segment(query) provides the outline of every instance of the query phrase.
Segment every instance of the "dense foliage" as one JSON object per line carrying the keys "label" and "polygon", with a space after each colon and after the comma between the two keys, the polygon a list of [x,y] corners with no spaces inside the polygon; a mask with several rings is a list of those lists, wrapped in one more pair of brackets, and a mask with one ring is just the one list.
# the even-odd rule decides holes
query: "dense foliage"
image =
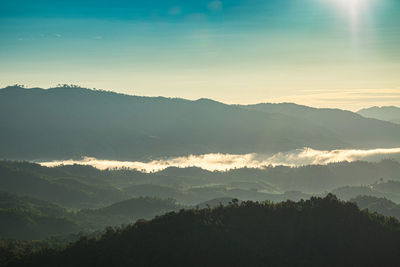
{"label": "dense foliage", "polygon": [[359,210],[357,206],[350,202],[340,202],[333,194],[323,198],[311,198],[310,200],[297,202],[288,201],[276,204],[248,202],[239,203],[234,200],[226,207],[221,206],[211,209],[195,209],[172,212],[149,221],[142,221],[122,229],[109,230],[99,238],[83,238],[64,249],[50,249],[25,257],[11,266],[397,266],[400,259],[400,224],[397,220]]}
{"label": "dense foliage", "polygon": [[23,197],[7,193],[0,192],[0,238],[5,238],[23,240],[35,240],[48,238],[56,236],[59,238],[82,232],[87,233],[103,229],[109,226],[117,226],[132,223],[139,219],[150,219],[170,211],[178,210],[183,207],[179,205],[173,200],[169,199],[161,199],[146,197],[135,198],[115,203],[109,206],[98,209],[83,209],[77,212],[65,209],[57,205],[44,201],[29,197]]}
{"label": "dense foliage", "polygon": [[[162,171],[151,173],[144,173],[134,170],[99,170],[92,167],[76,165],[50,168],[27,162],[0,161],[0,186],[1,190],[16,194],[29,196],[56,203],[72,209],[99,208],[132,198],[143,197],[172,198],[185,205],[193,205],[216,198],[236,198],[244,200],[265,201],[263,200],[280,201],[289,199],[294,201],[304,198],[308,198],[312,195],[325,194],[332,191],[342,199],[350,199],[360,195],[373,195],[379,197],[385,197],[394,201],[400,201],[400,163],[392,160],[384,160],[378,163],[358,162],[346,162],[324,165],[303,166],[295,168],[280,166],[257,169],[244,168],[221,172],[213,172],[197,168],[169,168]],[[336,189],[344,186],[352,186],[347,188]]]}

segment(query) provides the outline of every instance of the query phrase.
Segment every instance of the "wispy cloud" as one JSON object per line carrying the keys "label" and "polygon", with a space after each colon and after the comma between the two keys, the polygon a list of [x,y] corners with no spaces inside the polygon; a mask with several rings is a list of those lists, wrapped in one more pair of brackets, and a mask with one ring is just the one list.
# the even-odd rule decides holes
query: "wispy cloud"
{"label": "wispy cloud", "polygon": [[218,154],[192,155],[184,157],[179,157],[163,160],[156,160],[148,162],[103,160],[90,157],[86,157],[81,160],[71,160],[47,162],[39,162],[43,166],[52,167],[62,165],[71,165],[76,164],[92,166],[99,169],[118,168],[124,168],[135,169],[144,172],[149,172],[162,170],[169,167],[198,167],[212,171],[224,171],[236,168],[242,168],[246,167],[253,168],[263,168],[270,165],[275,166],[279,165],[294,166],[298,166],[316,164],[327,164],[337,162],[348,161],[350,162],[359,160],[372,161],[378,161],[387,158],[391,158],[400,159],[400,148],[363,150],[340,150],[324,151],[305,148],[283,153],[278,153],[274,155],[246,154],[242,155],[226,154]]}
{"label": "wispy cloud", "polygon": [[300,94],[292,96],[283,97],[272,99],[275,102],[296,102],[296,103],[322,107],[333,107],[352,106],[351,110],[357,111],[361,108],[374,105],[375,106],[396,105],[400,105],[400,88],[396,88],[390,89],[362,89],[340,90],[299,90]]}

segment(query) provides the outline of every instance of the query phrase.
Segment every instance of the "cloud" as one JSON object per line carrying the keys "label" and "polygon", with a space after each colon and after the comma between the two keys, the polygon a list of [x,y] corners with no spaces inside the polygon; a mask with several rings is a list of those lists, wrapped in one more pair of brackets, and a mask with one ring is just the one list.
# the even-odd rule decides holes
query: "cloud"
{"label": "cloud", "polygon": [[218,11],[222,9],[222,2],[218,0],[214,0],[216,1],[212,1],[207,4],[208,9],[214,12]]}
{"label": "cloud", "polygon": [[315,164],[326,164],[346,161],[351,162],[359,160],[370,161],[377,161],[388,158],[400,159],[400,148],[363,150],[338,150],[326,151],[316,150],[309,148],[304,148],[288,152],[271,155],[263,155],[254,153],[241,155],[215,153],[217,154],[192,155],[161,160],[155,160],[148,162],[103,160],[90,157],[86,157],[81,160],[51,161],[53,162],[38,162],[43,166],[52,167],[62,165],[71,165],[76,164],[92,166],[99,169],[118,168],[126,168],[138,170],[144,172],[160,171],[169,167],[198,167],[212,171],[224,171],[236,168],[263,168],[270,165],[275,166],[279,165],[294,166],[299,166]]}
{"label": "cloud", "polygon": [[101,36],[95,36],[94,39],[99,40],[103,39],[103,37]]}
{"label": "cloud", "polygon": [[341,106],[347,107],[352,106],[351,110],[357,111],[358,110],[365,107],[365,105],[372,106],[400,105],[400,88],[394,88],[392,89],[363,89],[341,90],[299,90],[300,94],[291,95],[289,96],[279,97],[269,100],[272,102],[294,102],[307,105],[311,105],[321,107],[328,107],[337,108]]}

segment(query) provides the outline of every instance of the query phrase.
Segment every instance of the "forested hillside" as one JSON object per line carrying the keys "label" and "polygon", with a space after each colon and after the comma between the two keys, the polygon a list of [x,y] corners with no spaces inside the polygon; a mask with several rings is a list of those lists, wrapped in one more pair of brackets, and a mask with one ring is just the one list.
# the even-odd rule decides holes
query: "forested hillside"
{"label": "forested hillside", "polygon": [[76,221],[73,220],[71,215],[66,209],[54,204],[36,199],[27,197],[21,197],[0,191],[0,238],[9,238],[25,240],[41,239],[56,235],[64,235],[77,232],[81,229]]}
{"label": "forested hillside", "polygon": [[167,214],[149,221],[141,221],[125,228],[114,230],[109,229],[100,239],[84,238],[62,250],[46,250],[31,256],[26,256],[9,266],[184,266],[362,266],[395,266],[400,259],[400,252],[398,244],[400,240],[400,225],[399,221],[378,215],[360,211],[356,205],[350,202],[340,202],[332,194],[324,198],[314,198],[296,203],[289,201],[277,204],[248,202],[238,203],[234,201],[231,205],[224,207],[220,206],[213,209],[183,210]]}
{"label": "forested hillside", "polygon": [[134,198],[116,203],[97,209],[84,209],[77,211],[68,210],[58,205],[45,201],[29,197],[24,197],[2,192],[0,192],[0,239],[37,240],[47,239],[55,236],[68,239],[70,234],[85,233],[100,231],[107,227],[112,227],[132,223],[140,219],[150,219],[167,212],[179,210],[185,206],[177,204],[173,199],[163,199],[146,197]]}
{"label": "forested hillside", "polygon": [[314,195],[325,194],[332,191],[340,197],[347,200],[356,197],[364,192],[371,192],[378,197],[386,197],[400,203],[400,163],[392,160],[384,160],[378,163],[362,162],[347,162],[297,167],[289,167],[281,166],[258,169],[245,168],[232,170],[224,172],[203,170],[199,168],[168,168],[162,171],[150,173],[144,173],[134,170],[123,169],[111,170],[99,170],[92,167],[76,165],[50,168],[27,162],[0,161],[0,188],[4,191],[20,195],[25,195],[56,203],[71,209],[100,208],[114,203],[132,198],[142,197],[171,198],[184,205],[193,205],[216,198],[234,198],[259,201],[269,200],[273,201],[298,200]]}
{"label": "forested hillside", "polygon": [[[99,170],[92,167],[76,165],[55,167],[51,168],[28,162],[0,161],[0,187],[4,192],[0,194],[0,209],[1,225],[0,238],[16,238],[26,240],[48,238],[53,235],[65,236],[71,233],[97,231],[109,226],[115,226],[134,222],[139,219],[151,219],[159,215],[184,208],[198,208],[213,207],[229,203],[232,199],[277,202],[289,200],[297,201],[301,199],[308,199],[312,196],[324,196],[329,192],[336,194],[340,199],[349,200],[361,195],[374,196],[400,203],[400,163],[392,160],[385,160],[378,163],[358,162],[346,162],[323,165],[296,167],[277,166],[258,169],[243,168],[222,172],[213,172],[197,168],[168,168],[162,171],[151,173],[144,173],[130,169]],[[392,215],[384,210],[370,209],[388,215]]]}
{"label": "forested hillside", "polygon": [[372,196],[367,195],[363,195],[352,199],[351,201],[355,203],[362,209],[367,209],[372,212],[376,212],[385,216],[391,217],[395,217],[396,219],[400,220],[400,205],[393,202],[385,198],[379,198]]}

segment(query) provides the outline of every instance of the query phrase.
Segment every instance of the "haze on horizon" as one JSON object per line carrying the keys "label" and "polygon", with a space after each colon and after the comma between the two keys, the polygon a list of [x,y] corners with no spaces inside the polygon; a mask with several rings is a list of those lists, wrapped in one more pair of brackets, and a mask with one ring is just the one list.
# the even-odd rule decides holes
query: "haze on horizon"
{"label": "haze on horizon", "polygon": [[399,17],[400,3],[396,0],[280,0],[262,1],[256,0],[152,1],[98,1],[0,0],[0,87],[15,84],[24,84],[30,87],[51,87],[60,83],[73,84],[139,95],[177,97],[196,99],[205,97],[228,103],[291,102],[318,107],[337,107],[354,111],[367,106],[400,105],[400,21]]}
{"label": "haze on horizon", "polygon": [[283,153],[282,152],[271,155],[265,155],[254,153],[241,155],[216,153],[212,154],[196,155],[155,160],[145,162],[131,161],[104,160],[91,157],[84,157],[79,160],[69,160],[41,162],[36,162],[42,166],[51,167],[70,165],[85,165],[94,167],[101,170],[112,169],[131,169],[149,173],[163,170],[170,167],[186,168],[195,167],[210,171],[227,171],[240,168],[264,168],[270,166],[287,166],[294,167],[314,165],[324,165],[332,163],[361,161],[372,162],[377,162],[388,159],[393,160],[400,159],[400,148],[359,150],[349,149],[326,151],[316,150],[309,148],[304,148]]}

